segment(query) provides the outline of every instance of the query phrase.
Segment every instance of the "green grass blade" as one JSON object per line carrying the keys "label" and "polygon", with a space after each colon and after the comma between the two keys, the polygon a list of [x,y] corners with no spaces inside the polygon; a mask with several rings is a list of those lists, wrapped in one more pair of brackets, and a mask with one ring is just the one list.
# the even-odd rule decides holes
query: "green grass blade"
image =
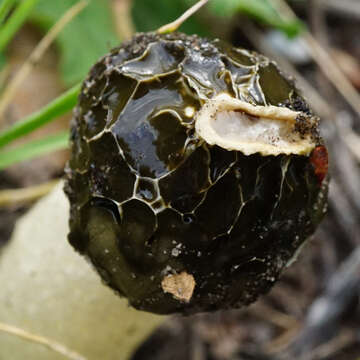
{"label": "green grass blade", "polygon": [[23,0],[14,11],[10,17],[4,25],[2,25],[0,33],[0,51],[3,51],[6,46],[26,20],[30,14],[33,8],[39,0]]}
{"label": "green grass blade", "polygon": [[[84,10],[65,27],[56,39],[59,53],[59,68],[62,79],[66,85],[71,86],[84,79],[90,68],[98,59],[108,52],[110,48],[117,46],[119,43],[113,19],[111,0],[90,0]],[[59,20],[59,14],[65,13],[72,6],[78,2],[78,0],[40,0],[31,15],[29,20],[43,31],[47,31]],[[155,0],[154,4],[161,0]]]}
{"label": "green grass blade", "polygon": [[55,119],[55,118],[64,114],[71,110],[76,104],[78,95],[80,91],[81,85],[78,84],[54,100],[39,111],[32,114],[26,118],[16,123],[11,127],[0,134],[0,148],[20,137],[21,137],[29,133]]}
{"label": "green grass blade", "polygon": [[1,4],[0,5],[0,26],[1,24],[7,16],[8,15],[11,8],[16,1],[17,0],[3,0]]}
{"label": "green grass blade", "polygon": [[43,155],[44,155],[56,150],[65,149],[68,147],[69,137],[69,132],[63,132],[58,134],[47,137],[40,140],[32,141],[18,147],[6,150],[0,151],[0,170],[4,169],[14,164],[37,157]]}
{"label": "green grass blade", "polygon": [[243,2],[239,9],[241,11],[248,15],[253,17],[259,21],[278,29],[282,31],[289,36],[292,37],[296,36],[304,30],[304,25],[301,21],[297,19],[291,20],[284,20],[273,7],[269,0],[252,0]]}
{"label": "green grass blade", "polygon": [[282,31],[289,36],[297,36],[304,28],[302,22],[297,19],[285,21],[281,17],[273,7],[269,0],[211,0],[209,9],[217,16],[229,17],[238,12],[243,13],[265,24],[269,25]]}

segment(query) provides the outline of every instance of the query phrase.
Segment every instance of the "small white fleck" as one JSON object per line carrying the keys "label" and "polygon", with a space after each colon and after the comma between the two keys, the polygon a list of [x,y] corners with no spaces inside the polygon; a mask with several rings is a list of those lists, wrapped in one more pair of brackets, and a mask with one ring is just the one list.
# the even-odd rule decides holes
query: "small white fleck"
{"label": "small white fleck", "polygon": [[187,106],[184,110],[185,116],[189,118],[192,118],[194,116],[195,112],[195,111],[194,107],[190,106]]}
{"label": "small white fleck", "polygon": [[171,254],[173,254],[171,255],[175,257],[180,256],[178,255],[182,252],[178,249],[176,248],[173,248]]}
{"label": "small white fleck", "polygon": [[164,275],[168,274],[173,272],[173,270],[168,264],[162,271],[161,273]]}

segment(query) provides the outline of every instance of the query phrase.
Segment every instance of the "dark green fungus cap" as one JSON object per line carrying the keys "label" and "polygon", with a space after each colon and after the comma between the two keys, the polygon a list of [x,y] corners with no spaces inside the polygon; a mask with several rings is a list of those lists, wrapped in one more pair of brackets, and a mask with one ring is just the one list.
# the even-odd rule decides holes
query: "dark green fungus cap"
{"label": "dark green fungus cap", "polygon": [[[259,54],[225,44],[179,33],[163,35],[147,33],[136,35],[132,40],[113,50],[93,66],[83,86],[72,124],[71,138],[72,154],[67,166],[65,190],[71,205],[69,240],[73,247],[90,260],[104,281],[119,294],[128,298],[131,305],[138,309],[163,314],[176,312],[189,313],[239,307],[249,304],[268,291],[308,237],[312,234],[326,212],[327,184],[327,151],[317,131],[318,122],[292,81],[285,77],[274,63]],[[226,124],[228,120],[236,125],[232,131]],[[255,134],[246,139],[254,128]]]}

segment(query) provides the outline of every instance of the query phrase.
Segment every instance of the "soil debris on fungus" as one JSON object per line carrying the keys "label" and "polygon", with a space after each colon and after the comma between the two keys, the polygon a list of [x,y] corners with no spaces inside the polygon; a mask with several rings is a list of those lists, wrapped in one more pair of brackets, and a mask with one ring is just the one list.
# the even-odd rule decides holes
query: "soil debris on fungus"
{"label": "soil debris on fungus", "polygon": [[177,299],[181,301],[189,302],[191,298],[196,284],[194,278],[191,274],[187,274],[186,271],[181,272],[183,273],[170,275],[165,276],[161,283],[162,289],[166,292],[171,294]]}

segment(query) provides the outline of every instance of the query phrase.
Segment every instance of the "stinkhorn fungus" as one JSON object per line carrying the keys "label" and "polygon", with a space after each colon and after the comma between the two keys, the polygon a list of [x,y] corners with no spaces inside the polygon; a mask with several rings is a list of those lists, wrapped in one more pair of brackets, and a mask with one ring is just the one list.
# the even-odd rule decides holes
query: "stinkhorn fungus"
{"label": "stinkhorn fungus", "polygon": [[72,154],[67,166],[65,190],[71,205],[69,241],[75,249],[90,260],[104,281],[135,308],[161,314],[178,312],[190,313],[240,307],[251,303],[268,291],[308,237],[313,233],[326,212],[328,180],[326,148],[318,132],[318,121],[292,81],[283,74],[274,62],[259,54],[225,44],[218,40],[210,41],[194,35],[145,33],[134,36],[132,40],[113,50],[97,62],[84,82],[74,115],[71,134]]}

